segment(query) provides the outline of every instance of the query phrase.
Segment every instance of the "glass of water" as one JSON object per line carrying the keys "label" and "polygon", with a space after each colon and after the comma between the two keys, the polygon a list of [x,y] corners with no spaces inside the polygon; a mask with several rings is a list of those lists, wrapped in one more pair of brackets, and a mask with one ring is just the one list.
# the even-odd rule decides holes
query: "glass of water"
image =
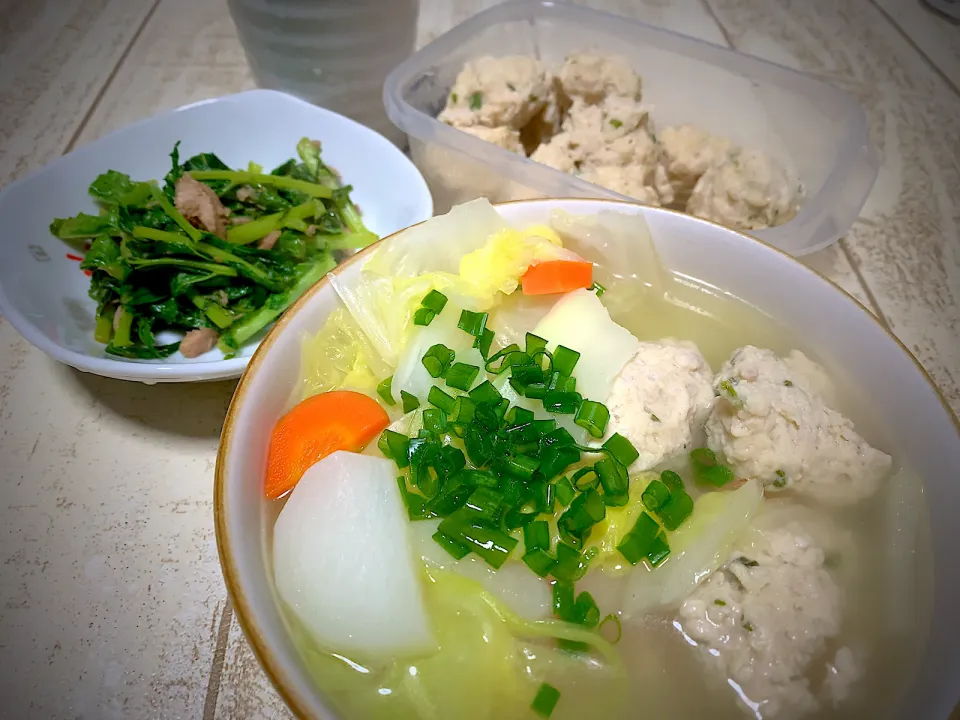
{"label": "glass of water", "polygon": [[229,8],[254,76],[260,86],[284,91],[351,118],[381,133],[400,147],[407,138],[386,118],[382,100],[382,87],[387,74],[414,50],[420,0],[229,0]]}

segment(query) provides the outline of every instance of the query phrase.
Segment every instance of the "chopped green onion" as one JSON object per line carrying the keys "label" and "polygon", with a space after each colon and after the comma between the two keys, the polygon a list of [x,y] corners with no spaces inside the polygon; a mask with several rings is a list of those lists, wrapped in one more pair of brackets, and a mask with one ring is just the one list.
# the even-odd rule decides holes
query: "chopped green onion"
{"label": "chopped green onion", "polygon": [[504,419],[510,426],[518,426],[530,423],[534,420],[535,416],[534,412],[526,408],[514,404],[507,412]]}
{"label": "chopped green onion", "polygon": [[708,448],[697,448],[691,452],[690,456],[695,478],[697,482],[717,487],[721,487],[736,479],[733,471],[727,466],[720,463],[712,450]]}
{"label": "chopped green onion", "polygon": [[471,94],[469,98],[469,108],[475,111],[480,110],[483,104],[483,93],[478,91]]}
{"label": "chopped green onion", "polygon": [[532,479],[534,474],[540,466],[540,461],[536,458],[520,454],[505,459],[505,469],[507,473],[522,480],[528,480]]}
{"label": "chopped green onion", "polygon": [[641,498],[643,503],[648,510],[656,511],[667,504],[671,498],[671,492],[665,484],[659,480],[652,480],[643,492]]}
{"label": "chopped green onion", "polygon": [[604,490],[604,499],[607,504],[613,506],[624,506],[628,499],[629,476],[625,467],[611,458],[604,458],[596,463],[594,467]]}
{"label": "chopped green onion", "polygon": [[463,451],[452,445],[444,445],[440,451],[440,468],[445,475],[449,477],[460,473],[466,467],[466,460]]}
{"label": "chopped green onion", "polygon": [[487,464],[493,456],[494,445],[493,440],[489,434],[483,432],[474,426],[470,426],[464,436],[464,444],[469,458],[475,466],[482,466]]}
{"label": "chopped green onion", "polygon": [[377,393],[385,403],[391,406],[395,406],[396,402],[392,395],[392,382],[393,376],[389,376],[380,383],[377,387]]}
{"label": "chopped green onion", "polygon": [[518,540],[498,529],[472,523],[451,522],[453,515],[440,523],[439,530],[467,547],[482,558],[495,569],[499,569],[517,544]]}
{"label": "chopped green onion", "polygon": [[432,405],[448,413],[452,413],[455,407],[455,399],[436,386],[432,386],[428,394],[428,402]]}
{"label": "chopped green onion", "polygon": [[575,488],[581,492],[586,492],[587,490],[596,489],[599,485],[599,477],[594,466],[582,468],[574,473],[571,480]]}
{"label": "chopped green onion", "polygon": [[547,447],[555,445],[575,445],[575,441],[571,434],[564,428],[560,427],[544,437],[543,442],[544,446]]}
{"label": "chopped green onion", "polygon": [[639,458],[639,453],[630,441],[625,437],[619,433],[615,433],[601,446],[605,449],[622,465],[627,468]]}
{"label": "chopped green onion", "polygon": [[496,488],[499,484],[499,480],[489,472],[475,469],[465,469],[458,476],[460,480],[463,484],[475,487],[483,486]]}
{"label": "chopped green onion", "polygon": [[441,313],[449,299],[444,294],[436,290],[431,290],[423,299],[421,303],[423,307],[437,314]]}
{"label": "chopped green onion", "polygon": [[473,347],[477,349],[484,358],[488,357],[495,335],[494,331],[493,331],[488,328],[485,328],[476,338],[474,342]]}
{"label": "chopped green onion", "polygon": [[503,498],[502,494],[488,487],[480,486],[473,491],[466,502],[465,508],[475,514],[478,519],[489,522],[495,521],[499,516],[501,508],[503,504]]}
{"label": "chopped green onion", "polygon": [[575,603],[575,611],[578,617],[579,623],[591,629],[596,627],[599,623],[600,619],[599,609],[592,595],[588,592],[584,591],[577,596]]}
{"label": "chopped green onion", "polygon": [[579,426],[585,428],[591,436],[598,439],[603,437],[609,417],[609,412],[605,405],[598,402],[587,400],[583,400],[575,416],[575,423]]}
{"label": "chopped green onion", "polygon": [[554,582],[552,593],[553,607],[554,615],[560,619],[570,622],[576,617],[575,612],[575,597],[573,583],[558,581]]}
{"label": "chopped green onion", "polygon": [[525,348],[527,355],[532,356],[546,349],[547,341],[545,339],[528,332],[525,336]]}
{"label": "chopped green onion", "polygon": [[552,357],[552,363],[553,370],[561,373],[566,376],[571,376],[576,365],[580,357],[580,353],[564,346],[558,346],[554,351]]}
{"label": "chopped green onion", "polygon": [[595,292],[598,298],[602,296],[605,293],[606,289],[602,284],[595,282],[591,286],[590,290]]}
{"label": "chopped green onion", "polygon": [[437,314],[428,308],[422,307],[416,310],[414,314],[414,324],[418,326],[429,326]]}
{"label": "chopped green onion", "polygon": [[554,483],[555,491],[555,498],[557,503],[562,507],[567,507],[572,501],[577,494],[575,489],[568,478],[564,476]]}
{"label": "chopped green onion", "polygon": [[459,362],[455,362],[447,371],[445,377],[446,385],[463,391],[467,391],[479,373],[479,367]]}
{"label": "chopped green onion", "polygon": [[476,411],[476,404],[468,397],[464,396],[460,396],[456,398],[453,408],[450,413],[450,421],[456,424],[465,425],[471,423],[474,419]]}
{"label": "chopped green onion", "polygon": [[670,493],[669,499],[655,511],[658,517],[665,528],[670,531],[676,530],[691,514],[694,509],[694,503],[691,497],[684,491]]}
{"label": "chopped green onion", "polygon": [[432,538],[452,556],[457,560],[461,559],[470,553],[469,547],[438,530],[433,534]]}
{"label": "chopped green onion", "polygon": [[660,532],[660,527],[652,517],[646,513],[642,513],[631,530],[620,543],[617,548],[627,561],[634,565],[644,559],[653,547],[654,541]]}
{"label": "chopped green onion", "polygon": [[408,455],[410,439],[406,436],[391,430],[387,429],[381,435],[378,446],[382,453],[388,458],[393,460],[400,469],[408,466]]}
{"label": "chopped green onion", "polygon": [[422,414],[423,428],[429,431],[439,433],[445,432],[447,425],[447,416],[443,411],[435,408],[427,408]]}
{"label": "chopped green onion", "polygon": [[551,413],[560,414],[574,414],[580,406],[582,399],[579,393],[573,392],[559,392],[555,391],[547,393],[543,400],[544,409]]}
{"label": "chopped green onion", "polygon": [[777,479],[773,481],[772,485],[776,488],[781,488],[786,486],[787,482],[785,473],[782,469],[778,469],[776,472]]}
{"label": "chopped green onion", "polygon": [[549,718],[554,710],[560,698],[560,691],[548,683],[542,683],[531,705],[532,710],[541,717],[545,718]]}
{"label": "chopped green onion", "polygon": [[550,529],[547,521],[540,520],[530,523],[525,527],[523,532],[525,549],[528,551],[540,549],[545,550],[550,550]]}
{"label": "chopped green onion", "polygon": [[610,613],[601,621],[598,627],[598,632],[602,633],[603,629],[607,624],[609,622],[613,622],[616,626],[617,633],[616,638],[609,641],[613,644],[618,643],[622,637],[622,624],[618,615],[614,613]]}
{"label": "chopped green onion", "polygon": [[430,375],[434,378],[443,377],[454,361],[455,357],[455,352],[449,348],[441,344],[436,344],[431,346],[421,360],[422,363]]}
{"label": "chopped green onion", "polygon": [[437,516],[432,510],[428,508],[426,500],[423,496],[409,491],[404,477],[400,475],[397,479],[402,499],[407,509],[409,519],[413,522],[432,518]]}
{"label": "chopped green onion", "polygon": [[465,332],[475,337],[479,337],[483,332],[486,326],[488,315],[487,313],[480,313],[467,310],[462,310],[458,323],[458,327]]}
{"label": "chopped green onion", "polygon": [[524,389],[524,396],[533,399],[543,399],[546,395],[548,391],[548,386],[542,382],[535,382],[527,385]]}
{"label": "chopped green onion", "polygon": [[655,537],[646,554],[646,560],[650,563],[651,567],[656,568],[666,560],[670,553],[670,549],[662,533]]}
{"label": "chopped green onion", "polygon": [[555,485],[545,482],[535,485],[535,500],[539,512],[552,515],[554,513],[555,499]]}
{"label": "chopped green onion", "polygon": [[[510,344],[500,350],[487,360],[485,367],[486,371],[493,374],[499,374],[505,370],[509,365],[508,358],[515,354],[521,354],[525,356],[527,354],[522,352],[517,344]],[[502,362],[494,368],[494,364],[499,360]]]}
{"label": "chopped green onion", "polygon": [[580,579],[587,570],[587,562],[582,554],[576,549],[565,542],[557,543],[556,554],[556,563],[551,572],[556,579],[565,582],[572,582]]}
{"label": "chopped green onion", "polygon": [[606,507],[598,492],[590,490],[577,496],[558,521],[558,525],[570,532],[582,535],[594,525],[604,519],[606,512]]}
{"label": "chopped green onion", "polygon": [[494,404],[500,401],[502,397],[493,384],[489,380],[485,380],[470,391],[468,396],[477,404]]}
{"label": "chopped green onion", "polygon": [[572,465],[580,460],[580,454],[575,447],[569,446],[554,445],[547,448],[541,452],[541,457],[539,465],[539,470],[542,477],[548,480],[559,475]]}
{"label": "chopped green onion", "polygon": [[675,471],[666,470],[661,473],[660,479],[672,493],[685,490],[682,479]]}
{"label": "chopped green onion", "polygon": [[550,573],[556,562],[548,553],[541,549],[535,549],[533,550],[528,550],[522,557],[523,562],[536,574],[541,577],[545,577]]}
{"label": "chopped green onion", "polygon": [[405,391],[401,391],[401,399],[403,410],[405,414],[413,411],[420,407],[419,399],[415,396]]}

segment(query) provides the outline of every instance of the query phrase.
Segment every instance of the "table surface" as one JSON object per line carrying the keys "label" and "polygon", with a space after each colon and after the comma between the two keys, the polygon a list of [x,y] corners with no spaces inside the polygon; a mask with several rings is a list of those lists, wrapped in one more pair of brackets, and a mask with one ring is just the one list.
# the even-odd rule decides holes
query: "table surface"
{"label": "table surface", "polygon": [[[212,519],[213,469],[221,425],[235,382],[147,387],[85,375],[54,362],[27,343],[0,317],[0,483],[0,694],[5,718],[287,718],[289,714],[261,672],[232,613],[218,565]],[[814,74],[854,94],[864,107],[884,164],[861,218],[841,242],[805,260],[873,311],[916,355],[960,413],[960,26],[912,0],[595,0],[589,3]],[[255,86],[223,0],[14,0],[0,5],[0,187],[86,142],[158,111]],[[488,0],[421,0],[420,45],[493,2]]]}

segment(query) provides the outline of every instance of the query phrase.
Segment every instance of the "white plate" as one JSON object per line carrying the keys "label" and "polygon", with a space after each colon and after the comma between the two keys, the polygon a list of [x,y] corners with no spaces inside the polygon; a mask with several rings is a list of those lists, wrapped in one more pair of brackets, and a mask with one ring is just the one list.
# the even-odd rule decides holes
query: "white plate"
{"label": "white plate", "polygon": [[73,250],[48,232],[53,218],[98,212],[86,188],[101,173],[111,168],[130,175],[134,180],[162,179],[170,168],[169,152],[179,139],[182,160],[200,152],[214,152],[230,167],[244,168],[252,160],[269,169],[296,155],[296,143],[303,135],[323,142],[322,159],[337,170],[354,189],[352,195],[371,231],[383,236],[432,216],[432,197],[419,171],[393,144],[375,132],[347,118],[279,92],[257,89],[176,109],[119,130],[62,157],[0,193],[0,311],[27,340],[52,357],[80,370],[114,378],[152,383],[210,380],[237,377],[242,373],[260,338],[245,345],[237,356],[227,361],[217,349],[195,359],[184,359],[179,353],[158,362],[111,358],[93,338],[96,304],[88,296],[89,280],[68,256]]}

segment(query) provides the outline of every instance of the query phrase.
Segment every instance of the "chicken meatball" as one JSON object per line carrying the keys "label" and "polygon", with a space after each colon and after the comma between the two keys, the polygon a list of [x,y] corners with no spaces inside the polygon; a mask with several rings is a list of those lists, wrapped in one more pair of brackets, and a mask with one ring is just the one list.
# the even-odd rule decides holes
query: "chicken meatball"
{"label": "chicken meatball", "polygon": [[[813,659],[825,651],[828,640],[839,635],[842,617],[842,593],[825,565],[825,554],[802,524],[793,522],[780,527],[752,531],[739,543],[725,566],[708,577],[684,602],[674,623],[690,642],[702,649],[701,658],[711,671],[734,688],[756,717],[787,720],[817,711],[819,704],[806,676]],[[836,657],[832,666],[848,680],[857,676],[852,652],[844,648]],[[838,688],[828,687],[830,696],[840,691],[840,682],[833,682]]]}
{"label": "chicken meatball", "polygon": [[551,76],[541,62],[534,58],[522,56],[492,57],[487,56],[468,62],[457,77],[448,99],[447,106],[438,117],[441,121],[461,128],[478,125],[489,127],[508,127],[519,131],[547,105],[552,88]]}
{"label": "chicken meatball", "polygon": [[565,94],[571,98],[578,98],[590,103],[595,103],[608,96],[615,95],[625,96],[634,100],[640,100],[642,86],[641,79],[625,57],[590,53],[577,53],[568,56],[559,73],[560,82]]}
{"label": "chicken meatball", "polygon": [[799,186],[784,169],[776,165],[764,154],[752,151],[732,154],[720,164],[709,168],[697,182],[685,209],[692,214],[738,230],[756,230],[775,226],[784,223],[796,214],[800,195]]}
{"label": "chicken meatball", "polygon": [[811,362],[796,351],[787,363],[771,351],[747,346],[736,351],[715,378],[714,386],[720,398],[705,423],[708,446],[724,455],[738,476],[763,481],[771,491],[786,489],[822,501],[840,504],[856,502],[872,495],[891,466],[891,457],[872,447],[856,433],[852,422],[827,406],[817,391],[822,382],[810,369]]}
{"label": "chicken meatball", "polygon": [[695,345],[675,343],[668,340],[657,343],[644,342],[614,380],[606,405],[610,413],[608,433],[618,432],[628,438],[639,452],[639,457],[630,467],[631,473],[646,470],[681,452],[691,444],[694,432],[698,429],[714,402],[710,368]]}
{"label": "chicken meatball", "polygon": [[686,124],[667,127],[660,132],[658,138],[662,154],[662,161],[675,195],[675,202],[681,207],[685,205],[696,183],[708,169],[723,162],[732,149],[732,143],[727,139],[714,135],[695,125]]}

